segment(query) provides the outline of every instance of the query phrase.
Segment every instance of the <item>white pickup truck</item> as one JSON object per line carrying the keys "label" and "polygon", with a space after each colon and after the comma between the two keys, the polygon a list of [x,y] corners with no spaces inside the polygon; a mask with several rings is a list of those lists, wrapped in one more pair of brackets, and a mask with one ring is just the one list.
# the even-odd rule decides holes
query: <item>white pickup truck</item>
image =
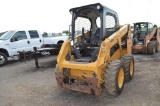
{"label": "white pickup truck", "polygon": [[33,47],[42,48],[40,47],[44,44],[57,44],[62,43],[69,38],[68,37],[68,36],[51,37],[42,37],[42,35],[39,31],[35,30],[19,30],[17,31],[9,31],[3,34],[0,38],[0,66],[4,65],[8,61],[8,57],[10,57],[16,59],[17,59],[17,51],[33,51]]}

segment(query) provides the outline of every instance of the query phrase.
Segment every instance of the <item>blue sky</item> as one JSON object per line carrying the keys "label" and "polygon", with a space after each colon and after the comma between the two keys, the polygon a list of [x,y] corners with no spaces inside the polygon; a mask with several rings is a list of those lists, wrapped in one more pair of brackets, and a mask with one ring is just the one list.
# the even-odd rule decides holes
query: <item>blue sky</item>
{"label": "blue sky", "polygon": [[69,9],[75,7],[90,4],[99,2],[108,7],[114,10],[118,13],[120,24],[124,24],[129,23],[131,24],[135,22],[144,21],[148,21],[154,23],[156,23],[159,27],[160,25],[159,3],[160,1],[158,0],[1,0],[0,3],[1,3],[0,10],[1,17],[0,22],[0,32],[8,30],[31,29],[36,29],[41,31],[42,33],[43,31],[50,32],[62,32],[63,30],[67,30],[71,21],[71,16],[69,12]]}

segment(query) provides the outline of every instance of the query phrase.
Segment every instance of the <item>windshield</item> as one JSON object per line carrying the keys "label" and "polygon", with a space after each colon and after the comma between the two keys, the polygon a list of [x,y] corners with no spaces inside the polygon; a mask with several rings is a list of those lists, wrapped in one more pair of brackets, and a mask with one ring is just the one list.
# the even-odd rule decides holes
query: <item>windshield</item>
{"label": "windshield", "polygon": [[141,31],[147,31],[147,25],[145,24],[140,24],[141,28],[140,27]]}
{"label": "windshield", "polygon": [[147,30],[147,26],[144,22],[144,24],[138,24],[136,25],[136,29],[135,30],[139,32],[146,32]]}
{"label": "windshield", "polygon": [[14,31],[9,31],[5,33],[0,37],[0,40],[5,40],[9,39],[12,34],[13,36]]}
{"label": "windshield", "polygon": [[86,18],[80,17],[78,17],[75,21],[75,36],[81,35],[82,33],[82,28],[84,28],[84,33],[90,30],[91,24],[90,20]]}

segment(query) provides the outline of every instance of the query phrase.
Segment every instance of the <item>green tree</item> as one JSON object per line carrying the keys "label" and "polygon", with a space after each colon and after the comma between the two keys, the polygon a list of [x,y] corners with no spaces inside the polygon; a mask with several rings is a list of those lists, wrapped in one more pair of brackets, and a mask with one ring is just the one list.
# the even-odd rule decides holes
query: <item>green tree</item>
{"label": "green tree", "polygon": [[62,36],[62,33],[59,33],[59,36]]}
{"label": "green tree", "polygon": [[1,31],[0,36],[4,34],[6,32],[2,32]]}
{"label": "green tree", "polygon": [[67,35],[69,35],[69,31],[68,30],[65,30],[61,32],[64,33]]}
{"label": "green tree", "polygon": [[48,35],[47,31],[46,33],[45,31],[42,35],[43,37],[47,37]]}
{"label": "green tree", "polygon": [[153,27],[157,27],[157,25],[155,23]]}

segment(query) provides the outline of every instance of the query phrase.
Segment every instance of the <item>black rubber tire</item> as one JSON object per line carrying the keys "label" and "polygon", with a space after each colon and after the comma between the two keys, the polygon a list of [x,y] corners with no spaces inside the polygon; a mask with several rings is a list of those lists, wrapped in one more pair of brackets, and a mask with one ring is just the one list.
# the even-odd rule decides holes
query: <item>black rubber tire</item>
{"label": "black rubber tire", "polygon": [[155,41],[156,49],[155,53],[156,52],[160,51],[159,50],[159,41]]}
{"label": "black rubber tire", "polygon": [[151,41],[148,43],[147,52],[148,50],[148,54],[153,55],[155,54],[156,45],[154,41]]}
{"label": "black rubber tire", "polygon": [[[112,61],[108,64],[107,69],[105,75],[105,79],[104,86],[106,90],[109,94],[113,96],[117,96],[120,95],[124,87],[125,72],[125,70],[124,72],[125,68],[123,64],[120,60],[115,60],[113,61]],[[123,85],[122,83],[121,89],[118,85],[118,75],[121,68],[123,68],[124,74]]]}
{"label": "black rubber tire", "polygon": [[[7,55],[1,52],[0,53],[0,66],[2,66],[6,64],[8,60]],[[3,59],[3,60],[2,61],[2,59]]]}
{"label": "black rubber tire", "polygon": [[[124,65],[125,69],[125,82],[127,82],[133,79],[134,73],[134,58],[132,54],[127,54],[122,57],[122,61]],[[130,70],[131,63],[133,60],[133,67],[132,71],[133,69],[132,73],[130,72],[131,68]]]}

